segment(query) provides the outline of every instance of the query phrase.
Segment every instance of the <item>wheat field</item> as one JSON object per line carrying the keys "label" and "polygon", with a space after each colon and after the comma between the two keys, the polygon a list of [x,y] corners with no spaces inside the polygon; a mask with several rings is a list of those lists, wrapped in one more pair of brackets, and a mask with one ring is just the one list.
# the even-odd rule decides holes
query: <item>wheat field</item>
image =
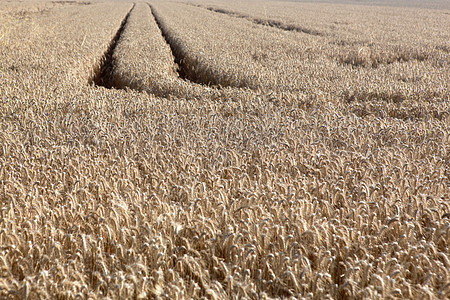
{"label": "wheat field", "polygon": [[186,0],[178,1],[32,1],[0,1],[0,299],[446,299],[450,298],[450,78],[450,7],[446,1],[410,2],[362,1],[316,2]]}

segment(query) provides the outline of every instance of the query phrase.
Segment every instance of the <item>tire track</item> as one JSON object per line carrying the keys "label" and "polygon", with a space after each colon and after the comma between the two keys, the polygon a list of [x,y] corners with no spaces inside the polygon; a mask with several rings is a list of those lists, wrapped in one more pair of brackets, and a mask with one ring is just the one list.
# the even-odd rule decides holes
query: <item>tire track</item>
{"label": "tire track", "polygon": [[307,34],[315,36],[325,36],[326,34],[322,32],[292,24],[288,24],[278,21],[271,19],[264,19],[252,17],[252,16],[233,11],[225,9],[220,8],[216,8],[209,6],[205,6],[185,3],[184,4],[193,6],[205,9],[213,12],[227,15],[232,17],[245,19],[256,24],[275,28],[286,31],[293,31]]}
{"label": "tire track", "polygon": [[177,65],[177,71],[180,79],[184,80],[184,81],[196,83],[205,86],[214,86],[218,87],[220,85],[227,86],[218,80],[207,70],[200,71],[200,69],[194,68],[197,64],[196,60],[189,59],[186,55],[186,51],[173,36],[170,32],[170,29],[162,24],[161,19],[158,14],[152,6],[152,5],[148,3],[155,21],[159,28],[163,37],[170,48],[176,65]]}
{"label": "tire track", "polygon": [[149,7],[154,20],[156,23],[160,31],[162,36],[169,47],[170,47],[176,68],[177,73],[179,78],[186,81],[191,81],[196,83],[203,84],[202,82],[197,82],[194,78],[190,78],[188,75],[187,66],[184,61],[184,56],[181,54],[180,47],[176,45],[173,41],[169,36],[168,32],[165,30],[155,12],[154,9],[150,3],[147,3]]}
{"label": "tire track", "polygon": [[111,41],[105,53],[104,53],[101,65],[95,70],[97,70],[94,74],[93,78],[91,78],[90,83],[98,86],[102,86],[107,88],[111,88],[115,87],[114,84],[114,73],[113,75],[114,61],[113,56],[115,49],[125,27],[129,17],[136,5],[134,2],[132,7],[124,18],[120,26],[115,35]]}

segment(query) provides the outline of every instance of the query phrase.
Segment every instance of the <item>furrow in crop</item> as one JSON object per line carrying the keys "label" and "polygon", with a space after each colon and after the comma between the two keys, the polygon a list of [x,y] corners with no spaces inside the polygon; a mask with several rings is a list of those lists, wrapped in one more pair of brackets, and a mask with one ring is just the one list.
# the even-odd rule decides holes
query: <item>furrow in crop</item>
{"label": "furrow in crop", "polygon": [[[217,89],[194,83],[194,79],[189,76],[183,76],[183,69],[178,66],[175,61],[180,62],[180,59],[175,60],[171,47],[163,35],[152,13],[151,7],[146,3],[137,3],[127,20],[127,21],[114,49],[111,59],[113,63],[107,75],[111,79],[109,85],[117,89],[127,88],[148,93],[159,97],[170,98],[174,97],[181,98],[203,98],[207,97],[216,98],[226,93],[234,98],[246,92],[239,90],[221,89],[220,94]],[[197,74],[208,68],[191,62],[197,60],[186,56],[193,52],[184,50],[179,56],[186,65],[198,67]]]}
{"label": "furrow in crop", "polygon": [[326,35],[319,31],[307,28],[292,24],[288,24],[275,20],[271,19],[267,19],[257,18],[244,14],[237,12],[221,8],[217,8],[209,6],[195,5],[195,6],[203,8],[213,12],[224,14],[234,17],[245,19],[257,24],[272,27],[287,31],[294,31],[303,33],[315,36],[321,36]]}
{"label": "furrow in crop", "polygon": [[112,72],[114,64],[113,54],[119,40],[124,29],[130,14],[134,10],[135,4],[133,6],[124,18],[121,24],[114,37],[111,41],[106,52],[105,53],[101,65],[94,74],[94,75],[90,82],[98,86],[102,86],[108,88],[114,87],[113,72]]}
{"label": "furrow in crop", "polygon": [[171,33],[170,27],[165,25],[161,18],[152,5],[148,4],[151,10],[153,16],[165,40],[170,47],[176,63],[178,67],[177,71],[181,79],[204,85],[223,86],[230,86],[227,83],[215,77],[212,70],[204,67],[199,67],[200,65],[196,59],[188,55],[188,51],[178,40],[175,34]]}
{"label": "furrow in crop", "polygon": [[164,96],[165,92],[161,87],[162,84],[176,80],[179,80],[171,50],[162,36],[149,7],[146,3],[137,3],[130,15],[115,48],[112,58],[114,64],[110,72],[112,79],[112,85],[116,88],[129,88],[141,91],[145,90],[150,93]]}
{"label": "furrow in crop", "polygon": [[175,64],[177,65],[176,71],[177,71],[179,77],[184,80],[187,80],[201,84],[203,83],[198,81],[193,78],[189,78],[186,65],[184,62],[183,56],[177,45],[169,36],[168,32],[164,29],[159,20],[155,14],[153,7],[149,3],[148,5],[150,8],[153,17],[164,39],[169,46],[173,55]]}

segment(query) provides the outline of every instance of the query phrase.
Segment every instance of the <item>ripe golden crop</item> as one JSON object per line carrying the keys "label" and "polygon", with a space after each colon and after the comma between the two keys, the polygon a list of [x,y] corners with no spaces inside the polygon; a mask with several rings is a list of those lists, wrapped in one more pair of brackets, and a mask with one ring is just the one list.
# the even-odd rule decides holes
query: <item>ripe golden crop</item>
{"label": "ripe golden crop", "polygon": [[[0,298],[182,299],[363,298],[419,298],[446,299],[450,294],[449,252],[450,214],[448,53],[447,10],[406,9],[344,5],[248,1],[221,2],[204,0],[192,2],[108,3],[75,1],[0,3],[0,201]],[[421,28],[411,14],[421,15]],[[363,19],[374,27],[371,31],[362,25]],[[95,85],[107,81],[113,88]]]}

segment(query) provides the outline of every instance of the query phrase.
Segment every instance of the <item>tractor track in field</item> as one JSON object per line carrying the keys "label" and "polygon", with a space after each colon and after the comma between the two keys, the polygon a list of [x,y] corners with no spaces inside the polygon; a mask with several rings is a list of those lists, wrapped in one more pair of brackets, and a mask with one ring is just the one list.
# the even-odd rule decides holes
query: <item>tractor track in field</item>
{"label": "tractor track in field", "polygon": [[238,85],[228,82],[226,78],[218,76],[215,70],[206,64],[204,64],[195,57],[191,55],[186,47],[173,32],[171,32],[170,26],[164,23],[164,19],[159,16],[159,12],[149,3],[147,3],[164,39],[170,48],[176,65],[179,78],[187,82],[198,84],[202,86],[219,90],[227,87],[240,89],[245,88],[249,88],[249,84],[246,82]]}
{"label": "tractor track in field", "polygon": [[151,4],[147,3],[149,6],[153,17],[157,25],[161,32],[161,34],[166,42],[169,46],[171,50],[173,56],[179,78],[185,81],[190,82],[196,83],[205,86],[211,86],[210,80],[202,80],[201,76],[198,76],[192,69],[186,61],[186,56],[183,49],[180,46],[175,39],[171,37],[171,35],[165,26],[161,23],[160,19]]}
{"label": "tractor track in field", "polygon": [[[99,63],[94,66],[94,71],[88,82],[91,86],[102,87],[109,89],[130,89],[140,91],[144,91],[159,96],[166,96],[173,93],[165,81],[169,78],[154,78],[156,80],[147,81],[140,73],[125,75],[128,76],[138,76],[130,78],[123,78],[123,74],[119,68],[119,59],[117,51],[124,51],[119,49],[122,41],[128,33],[126,32],[130,25],[134,14],[138,12],[139,6],[134,3],[123,19],[113,38],[111,40]],[[191,57],[187,51],[186,47],[181,43],[176,35],[172,32],[170,27],[165,23],[163,16],[160,16],[158,11],[149,3],[145,3],[150,8],[150,14],[149,16],[156,25],[165,43],[169,46],[170,51],[173,61],[175,72],[174,76],[171,80],[175,79],[174,86],[186,88],[186,84],[191,87],[197,86],[197,90],[205,88],[204,92],[214,91],[214,93],[227,87],[239,89],[248,88],[248,85],[239,86],[235,86],[221,80],[221,78],[217,78],[213,70],[204,65],[200,64],[195,57]],[[122,62],[121,68],[125,67]],[[159,79],[163,80],[158,83]]]}
{"label": "tractor track in field", "polygon": [[155,13],[153,8],[151,4],[147,3],[149,7],[154,20],[156,23],[160,31],[162,36],[169,47],[170,47],[176,68],[177,73],[179,78],[186,81],[191,81],[196,83],[203,84],[203,83],[196,80],[188,75],[187,68],[188,68],[184,62],[184,57],[181,53],[178,46],[173,42],[168,33],[161,24],[159,19]]}
{"label": "tractor track in field", "polygon": [[136,5],[134,2],[132,8],[128,12],[122,21],[120,26],[113,38],[109,44],[108,48],[103,56],[102,62],[99,68],[96,69],[98,70],[94,75],[92,79],[91,77],[90,83],[98,86],[102,86],[108,88],[115,88],[113,69],[114,67],[114,60],[113,55],[118,42],[126,26],[129,17],[131,13],[134,9]]}
{"label": "tractor track in field", "polygon": [[[120,84],[121,80],[116,79],[115,68],[116,63],[114,57],[114,53],[128,22],[129,17],[133,12],[136,6],[134,2],[132,7],[128,12],[122,21],[120,26],[102,57],[101,64],[96,69],[93,76],[90,78],[89,83],[98,86],[104,87],[110,89],[112,88],[121,89],[128,87],[134,89],[126,84]],[[170,35],[161,23],[151,4],[147,3],[150,9],[152,16],[160,31],[162,36],[169,47],[174,58],[174,63],[176,67],[176,71],[179,79],[188,82],[196,83],[205,86],[209,86],[211,82],[206,82],[200,79],[189,67],[185,60],[185,56],[179,45],[174,40],[170,38]]]}
{"label": "tractor track in field", "polygon": [[224,14],[232,17],[244,19],[259,25],[261,25],[278,29],[286,31],[292,31],[306,34],[316,36],[325,36],[326,34],[322,32],[312,29],[301,27],[297,25],[291,24],[286,24],[279,21],[274,20],[270,19],[262,19],[253,17],[249,15],[225,9],[210,7],[212,6],[207,6],[185,3],[183,4],[190,5],[196,7],[205,9],[215,13]]}

